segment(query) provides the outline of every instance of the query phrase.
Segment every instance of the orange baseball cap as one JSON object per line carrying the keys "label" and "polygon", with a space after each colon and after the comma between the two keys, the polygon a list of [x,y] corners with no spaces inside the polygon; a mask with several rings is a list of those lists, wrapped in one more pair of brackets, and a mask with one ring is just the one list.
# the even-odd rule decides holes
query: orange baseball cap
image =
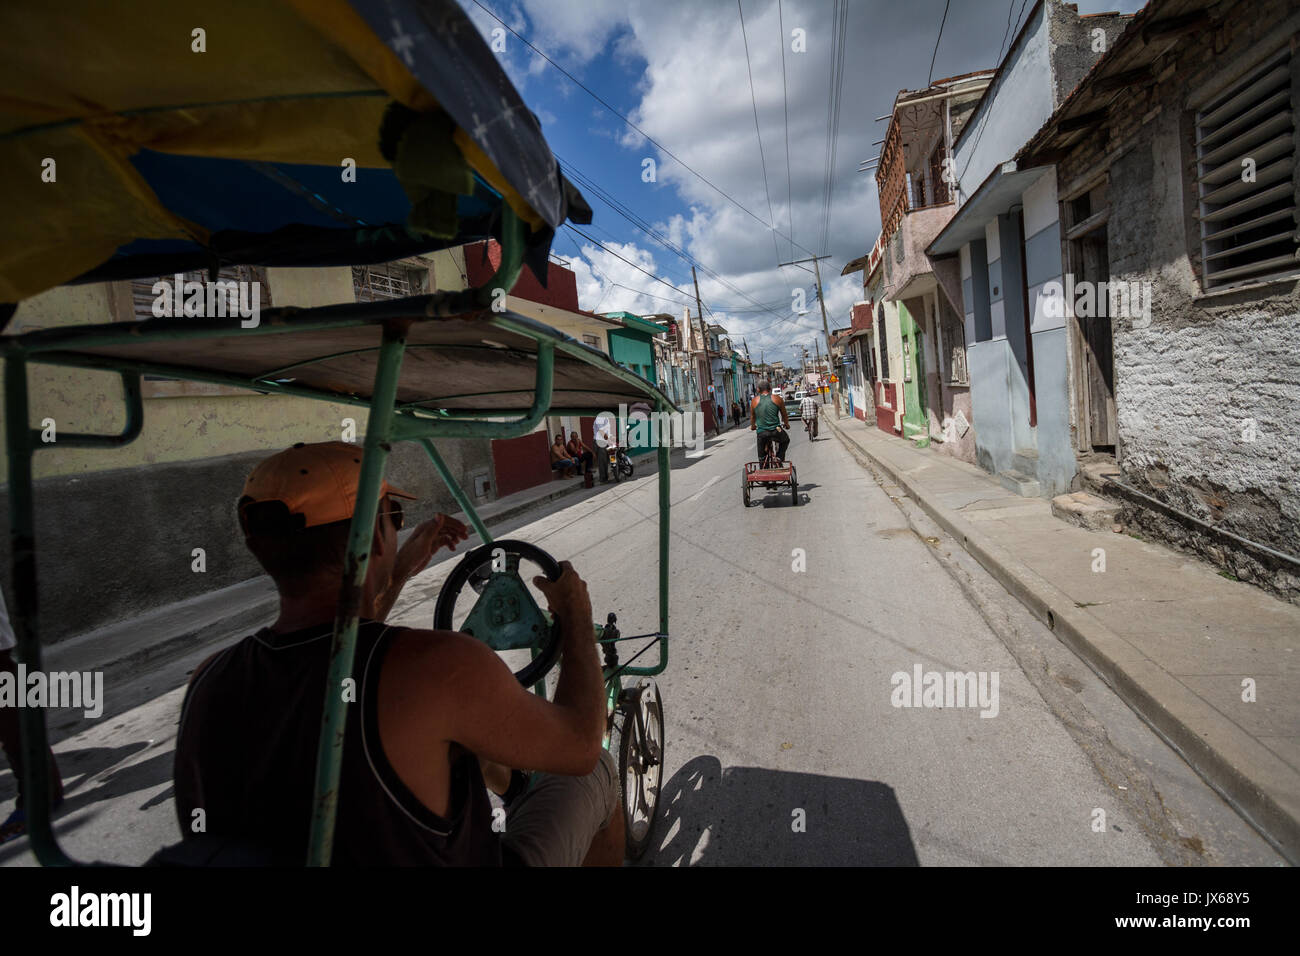
{"label": "orange baseball cap", "polygon": [[[255,467],[245,482],[241,509],[254,502],[279,501],[286,505],[291,514],[301,514],[305,520],[303,527],[318,526],[351,519],[354,510],[363,454],[361,446],[338,441],[311,444],[297,443],[291,448],[267,458]],[[382,486],[382,495],[416,501],[415,496],[394,487],[385,481]]]}

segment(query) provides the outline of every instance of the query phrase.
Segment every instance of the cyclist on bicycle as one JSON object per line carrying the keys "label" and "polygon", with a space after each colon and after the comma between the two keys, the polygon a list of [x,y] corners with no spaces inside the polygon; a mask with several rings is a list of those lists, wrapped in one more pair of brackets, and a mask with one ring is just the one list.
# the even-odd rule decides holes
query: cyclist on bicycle
{"label": "cyclist on bicycle", "polygon": [[800,414],[810,438],[816,437],[818,430],[818,423],[819,403],[808,392],[800,403]]}
{"label": "cyclist on bicycle", "polygon": [[750,419],[750,429],[757,432],[758,458],[761,462],[766,456],[766,444],[771,441],[777,442],[777,458],[784,463],[784,454],[791,440],[787,430],[789,426],[788,415],[783,399],[779,396],[772,396],[769,381],[763,380],[758,383],[758,394],[751,400]]}

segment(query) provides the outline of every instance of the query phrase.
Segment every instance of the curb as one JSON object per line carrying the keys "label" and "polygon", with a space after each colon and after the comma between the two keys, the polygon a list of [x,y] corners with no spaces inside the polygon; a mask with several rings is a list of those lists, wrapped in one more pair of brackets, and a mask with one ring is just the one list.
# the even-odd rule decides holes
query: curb
{"label": "curb", "polygon": [[1200,776],[1293,865],[1300,865],[1300,806],[1286,806],[1254,778],[1273,776],[1244,770],[1225,753],[1246,754],[1253,770],[1280,764],[1278,758],[1242,730],[1223,720],[1209,730],[1199,732],[1178,715],[1190,711],[1206,713],[1204,703],[1123,639],[1074,604],[1073,599],[1042,578],[945,507],[928,498],[906,474],[853,441],[835,420],[827,423],[854,458],[884,473],[985,568],[989,573],[1082,660]]}

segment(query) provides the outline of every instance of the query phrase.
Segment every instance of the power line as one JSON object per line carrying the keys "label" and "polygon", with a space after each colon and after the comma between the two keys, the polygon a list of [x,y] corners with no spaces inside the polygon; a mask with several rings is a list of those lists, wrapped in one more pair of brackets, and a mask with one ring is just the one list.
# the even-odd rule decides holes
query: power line
{"label": "power line", "polygon": [[566,76],[576,85],[661,151],[691,173],[708,186],[756,221],[780,235],[810,254],[815,254],[778,231],[774,224],[765,222],[757,215],[682,160],[630,120],[629,118],[606,101],[524,37],[479,0],[472,0],[476,5],[537,54]]}
{"label": "power line", "polygon": [[[775,218],[772,207],[768,178],[756,104],[756,99],[752,76],[752,70],[743,15],[741,0],[737,0],[738,9],[744,45],[754,118],[761,162],[766,195],[769,208],[769,218],[775,223]],[[771,233],[774,246],[774,254],[779,263],[780,257],[775,230]]]}
{"label": "power line", "polygon": [[944,24],[946,21],[946,17],[949,7],[950,0],[945,0],[945,7],[934,49],[927,79],[927,88],[931,85],[934,65],[942,34]]}
{"label": "power line", "polygon": [[613,209],[636,227],[688,263],[699,268],[712,278],[762,310],[777,314],[774,310],[762,307],[753,298],[711,269],[698,261],[681,247],[670,241],[640,217],[579,170],[561,160],[566,172],[570,173],[577,182],[607,203]]}
{"label": "power line", "polygon": [[[788,95],[786,73],[786,37],[783,24],[783,13],[781,0],[778,0],[778,9],[781,49],[784,125],[784,131],[787,181],[787,214],[790,225],[791,237],[793,236],[793,213],[788,120]],[[791,238],[792,250],[795,241]],[[793,253],[790,258],[794,258]]]}
{"label": "power line", "polygon": [[599,241],[576,228],[570,223],[563,224],[572,231],[611,255],[617,258],[658,282],[683,295],[689,295],[693,300],[693,296],[684,290],[680,289],[661,277],[653,274],[620,254],[609,248]]}
{"label": "power line", "polygon": [[[957,178],[959,183],[965,176],[966,172],[974,158],[979,141],[982,137],[982,133],[988,122],[989,111],[985,110],[971,146],[967,160]],[[1016,18],[1016,31],[1020,26],[1020,20],[1024,13],[1027,0],[1022,0],[1021,6]],[[1003,54],[1000,43],[998,59],[996,66],[1000,66]],[[1009,55],[1010,51],[1009,46],[1005,55]]]}
{"label": "power line", "polygon": [[842,90],[847,33],[847,23],[848,5],[842,0],[836,0],[835,19],[832,30],[833,40],[833,51],[827,117],[827,155],[824,185],[821,248],[825,253],[829,240],[831,209],[837,152],[840,106],[842,99]]}

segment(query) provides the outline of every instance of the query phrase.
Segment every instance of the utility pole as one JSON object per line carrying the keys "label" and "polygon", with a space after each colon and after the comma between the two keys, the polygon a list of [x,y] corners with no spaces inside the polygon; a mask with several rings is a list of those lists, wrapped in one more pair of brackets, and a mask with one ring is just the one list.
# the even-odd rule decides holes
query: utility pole
{"label": "utility pole", "polygon": [[824,381],[822,377],[822,367],[820,355],[820,343],[815,340],[814,341],[816,353],[815,369],[819,378],[819,390]]}
{"label": "utility pole", "polygon": [[[788,265],[792,266],[811,261],[814,265],[815,275],[817,286],[817,292],[823,320],[823,328],[828,350],[828,362],[832,353],[831,340],[820,275],[819,260],[830,258],[829,255],[817,256],[779,264],[783,266]],[[838,382],[832,384],[832,389],[836,418],[840,418],[840,400]]]}
{"label": "utility pole", "polygon": [[702,304],[700,298],[695,267],[692,265],[692,274],[699,317],[701,326],[702,342],[705,364],[707,368],[708,384],[712,395],[715,435],[721,435],[721,430],[717,407],[716,391],[713,378],[712,360],[709,353],[707,327],[704,321]]}

